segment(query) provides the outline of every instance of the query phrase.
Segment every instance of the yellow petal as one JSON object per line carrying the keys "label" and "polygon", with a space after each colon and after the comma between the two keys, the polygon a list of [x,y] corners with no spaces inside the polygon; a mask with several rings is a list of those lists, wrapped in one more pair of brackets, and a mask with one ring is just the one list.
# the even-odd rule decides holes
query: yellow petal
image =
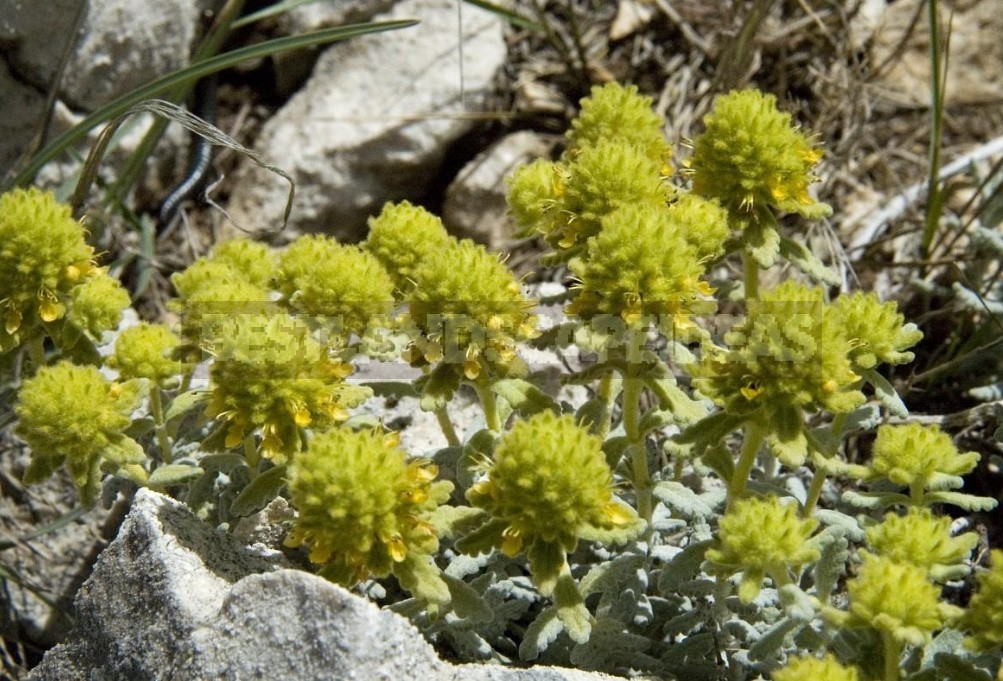
{"label": "yellow petal", "polygon": [[759,396],[763,392],[763,388],[750,385],[749,386],[745,386],[740,389],[741,394],[748,400],[752,400]]}
{"label": "yellow petal", "polygon": [[5,330],[8,335],[12,335],[17,331],[21,324],[22,318],[20,311],[14,308],[9,308],[5,315]]}
{"label": "yellow petal", "polygon": [[521,551],[523,542],[521,535],[517,529],[510,526],[503,531],[502,536],[503,539],[501,548],[504,554],[512,558]]}
{"label": "yellow petal", "polygon": [[233,448],[238,446],[243,441],[244,437],[243,427],[239,423],[234,423],[228,428],[226,437],[223,445],[227,448]]}
{"label": "yellow petal", "polygon": [[480,375],[481,369],[479,361],[475,360],[466,360],[463,364],[463,371],[466,378],[470,380],[474,380]]}
{"label": "yellow petal", "polygon": [[402,539],[399,535],[396,535],[387,542],[388,553],[394,562],[401,562],[407,557],[407,548]]}
{"label": "yellow petal", "polygon": [[299,427],[306,427],[312,422],[312,416],[307,408],[302,407],[294,412],[294,422]]}
{"label": "yellow petal", "polygon": [[45,322],[51,322],[62,317],[65,311],[65,307],[58,301],[46,298],[42,300],[39,306],[39,317]]}

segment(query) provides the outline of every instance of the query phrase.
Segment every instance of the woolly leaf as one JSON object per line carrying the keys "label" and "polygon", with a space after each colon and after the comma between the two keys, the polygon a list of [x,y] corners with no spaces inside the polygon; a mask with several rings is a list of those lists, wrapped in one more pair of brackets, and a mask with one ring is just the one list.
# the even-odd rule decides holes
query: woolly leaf
{"label": "woolly leaf", "polygon": [[624,436],[618,436],[606,439],[603,443],[602,447],[607,463],[611,470],[615,470],[630,448],[630,440]]}
{"label": "woolly leaf", "polygon": [[864,369],[862,373],[863,378],[874,387],[875,393],[881,403],[890,411],[892,415],[904,418],[908,416],[908,410],[898,393],[887,379],[873,369]]}
{"label": "woolly leaf", "polygon": [[677,442],[694,444],[698,454],[707,447],[716,444],[724,439],[729,434],[742,425],[744,418],[724,411],[718,411],[703,418],[699,421],[689,426],[673,438]]}
{"label": "woolly leaf", "polygon": [[557,607],[550,607],[543,610],[527,628],[523,639],[519,646],[519,658],[524,661],[530,661],[534,660],[553,643],[564,629],[564,624],[558,616]]}
{"label": "woolly leaf", "polygon": [[816,611],[811,598],[795,584],[788,584],[783,586],[779,590],[780,600],[785,613],[789,616],[803,623],[809,622],[816,616]]}
{"label": "woolly leaf", "polygon": [[670,412],[676,422],[687,425],[696,423],[707,416],[707,407],[706,403],[695,400],[685,393],[676,383],[675,379],[669,378],[651,378],[645,380],[645,384],[657,397],[661,408]]}
{"label": "woolly leaf", "polygon": [[488,621],[494,617],[491,609],[486,602],[476,590],[461,579],[456,578],[442,572],[440,576],[448,588],[450,596],[450,603],[453,611],[459,618],[483,621]]}
{"label": "woolly leaf", "polygon": [[712,545],[713,541],[703,541],[690,544],[677,554],[672,561],[662,568],[658,583],[658,590],[663,593],[671,593],[679,590],[680,586],[684,583],[695,579],[700,572],[706,550]]}
{"label": "woolly leaf", "polygon": [[421,389],[420,406],[423,411],[431,412],[445,407],[452,398],[454,393],[459,387],[460,379],[453,366],[443,362],[438,365],[426,376]]}
{"label": "woolly leaf", "polygon": [[610,416],[610,411],[609,406],[606,400],[599,398],[589,399],[579,407],[575,413],[575,421],[584,427],[588,427],[593,434],[599,434],[599,430],[604,424],[608,423]]}
{"label": "woolly leaf", "polygon": [[954,653],[945,652],[936,656],[934,664],[940,678],[952,681],[992,681],[992,676],[987,670],[976,667],[972,662]]}
{"label": "woolly leaf", "polygon": [[997,506],[998,502],[995,498],[971,495],[959,492],[947,491],[935,491],[927,493],[924,497],[925,503],[929,504],[942,503],[954,505],[970,512],[983,512],[992,510]]}
{"label": "woolly leaf", "polygon": [[842,501],[858,508],[869,509],[878,509],[897,504],[908,504],[912,502],[907,495],[889,492],[857,492],[852,490],[843,493],[842,497]]}
{"label": "woolly leaf", "polygon": [[530,571],[534,583],[542,595],[547,596],[551,595],[558,581],[560,572],[566,561],[565,553],[558,543],[541,539],[537,539],[527,552]]}
{"label": "woolly leaf", "polygon": [[561,410],[556,401],[531,383],[523,379],[503,379],[493,382],[491,387],[494,392],[508,402],[511,407],[522,416],[530,416],[542,411],[549,410],[559,414]]}
{"label": "woolly leaf", "polygon": [[286,484],[286,466],[274,466],[253,479],[240,493],[232,503],[230,507],[230,512],[233,516],[242,517],[247,516],[262,509],[278,495]]}
{"label": "woolly leaf", "polygon": [[836,536],[844,536],[853,541],[858,542],[863,542],[865,537],[864,532],[860,527],[856,519],[852,516],[838,511],[826,509],[815,509],[814,516]]}
{"label": "woolly leaf", "polygon": [[583,643],[588,640],[592,629],[592,617],[585,605],[584,600],[573,577],[568,573],[563,573],[558,578],[553,593],[554,600],[558,616],[563,623],[566,632],[571,639],[577,643]]}
{"label": "woolly leaf", "polygon": [[198,466],[182,464],[171,464],[158,467],[149,477],[148,484],[154,487],[163,487],[174,485],[187,483],[205,474],[204,470]]}
{"label": "woolly leaf", "polygon": [[696,494],[692,489],[676,481],[661,481],[654,486],[653,494],[668,507],[686,519],[695,517],[710,518],[715,514],[715,510],[724,499],[724,495],[716,490],[700,495]]}
{"label": "woolly leaf", "polygon": [[754,643],[749,647],[748,656],[751,660],[758,661],[766,660],[778,656],[787,636],[804,623],[797,618],[788,616],[781,619],[772,626]]}
{"label": "woolly leaf", "polygon": [[612,591],[620,591],[623,585],[627,583],[646,562],[644,556],[631,554],[625,554],[612,560],[595,565],[582,580],[580,587],[583,596],[588,596],[593,593]]}
{"label": "woolly leaf", "polygon": [[457,506],[441,505],[427,515],[426,520],[435,528],[437,535],[441,538],[451,538],[469,531],[485,518],[486,514],[483,510],[465,506]]}
{"label": "woolly leaf", "polygon": [[440,571],[429,556],[414,552],[409,552],[403,561],[395,563],[392,570],[403,588],[414,596],[431,604],[442,605],[449,603],[451,592]]}
{"label": "woolly leaf", "polygon": [[779,253],[806,275],[818,283],[833,286],[840,286],[841,280],[838,274],[824,265],[820,259],[816,256],[804,245],[786,237],[780,236]]}
{"label": "woolly leaf", "polygon": [[675,418],[672,412],[665,410],[656,409],[647,412],[641,419],[638,426],[639,430],[642,435],[646,435],[654,431],[665,427],[675,422]]}
{"label": "woolly leaf", "polygon": [[597,620],[588,641],[575,646],[571,651],[570,660],[577,668],[602,671],[612,674],[624,669],[642,670],[651,673],[658,671],[661,665],[656,658],[644,654],[651,646],[651,640],[643,636],[627,631],[623,623],[615,619],[603,617]]}

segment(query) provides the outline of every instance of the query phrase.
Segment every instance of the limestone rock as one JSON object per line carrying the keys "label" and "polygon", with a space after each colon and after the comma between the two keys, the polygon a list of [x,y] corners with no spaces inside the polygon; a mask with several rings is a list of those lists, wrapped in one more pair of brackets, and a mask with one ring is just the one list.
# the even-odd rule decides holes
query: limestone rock
{"label": "limestone rock", "polygon": [[[506,55],[501,18],[466,4],[463,8],[463,78],[461,86],[456,3],[452,0],[404,0],[378,19],[418,19],[422,23],[410,28],[357,38],[332,46],[321,56],[308,83],[264,127],[256,147],[270,162],[288,172],[297,183],[296,199],[285,239],[302,233],[324,231],[349,240],[363,237],[366,218],[376,213],[387,200],[416,199],[423,195],[441,164],[449,145],[471,129],[473,122],[463,114],[482,109],[496,72]],[[237,179],[229,208],[235,224],[246,231],[257,232],[279,229],[286,199],[287,184],[275,176],[246,164]]]}
{"label": "limestone rock", "polygon": [[61,90],[62,97],[72,106],[91,110],[122,94],[186,64],[196,38],[200,12],[206,0],[103,0],[90,3],[81,38],[64,72]]}
{"label": "limestone rock", "polygon": [[76,627],[67,641],[49,651],[41,664],[26,677],[31,681],[120,680],[124,681],[212,679],[282,679],[286,681],[337,681],[349,679],[447,681],[601,681],[605,675],[550,668],[519,670],[479,665],[453,665],[443,661],[407,620],[320,578],[302,571],[283,569],[284,559],[274,552],[250,549],[194,518],[180,503],[155,493],[141,489],[118,537],[101,556],[93,574],[77,595]]}
{"label": "limestone rock", "polygon": [[518,167],[538,158],[547,158],[553,145],[532,132],[521,131],[511,134],[501,139],[479,155],[462,169],[448,189],[443,210],[443,219],[450,231],[458,236],[470,238],[496,249],[504,249],[513,238],[516,226],[508,215],[506,199],[507,189],[505,181]]}

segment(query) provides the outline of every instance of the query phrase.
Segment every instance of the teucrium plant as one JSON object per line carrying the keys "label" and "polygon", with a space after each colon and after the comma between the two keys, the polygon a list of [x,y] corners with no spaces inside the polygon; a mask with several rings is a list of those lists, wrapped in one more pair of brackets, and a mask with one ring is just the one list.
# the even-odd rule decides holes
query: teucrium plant
{"label": "teucrium plant", "polygon": [[[833,292],[842,281],[806,245],[799,225],[831,211],[810,193],[821,149],[770,96],[749,89],[718,96],[679,173],[651,101],[633,88],[608,83],[583,100],[559,159],[532,161],[509,178],[511,216],[527,236],[536,236],[569,286],[545,302],[565,316],[549,326],[503,257],[449,235],[438,217],[412,203],[386,204],[360,246],[308,234],[279,249],[243,239],[223,242],[173,277],[175,326],[147,323],[116,330],[128,296],[97,260],[83,227],[49,193],[22,189],[0,197],[0,360],[19,385],[16,432],[33,451],[25,479],[35,483],[66,467],[86,504],[95,503],[106,475],[182,496],[201,517],[227,530],[283,495],[294,510],[285,542],[289,559],[409,615],[438,646],[459,658],[507,663],[539,659],[626,675],[642,672],[661,678],[870,679],[928,681],[999,673],[1003,554],[994,550],[990,568],[972,566],[979,535],[957,531],[940,509],[991,510],[996,501],[960,491],[980,455],[959,452],[948,432],[918,423],[881,424],[884,416],[909,417],[886,368],[908,364],[922,333],[874,293]],[[442,426],[444,447],[405,452],[371,396],[414,400]],[[420,375],[414,381],[364,382],[364,363],[390,362]],[[468,397],[474,394],[483,415],[456,429],[447,407]],[[586,390],[555,394],[535,379],[555,375]],[[863,457],[849,463],[841,450],[851,433],[863,444]],[[551,362],[541,373],[525,359],[529,345]],[[965,612],[951,599],[974,582],[976,588]]]}

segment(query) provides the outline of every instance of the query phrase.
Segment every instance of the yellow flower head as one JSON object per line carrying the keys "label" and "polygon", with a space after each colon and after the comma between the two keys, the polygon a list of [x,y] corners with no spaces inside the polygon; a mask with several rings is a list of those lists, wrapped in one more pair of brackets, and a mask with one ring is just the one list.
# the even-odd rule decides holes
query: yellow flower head
{"label": "yellow flower head", "polygon": [[790,115],[778,110],[773,96],[752,89],[731,92],[716,99],[712,110],[704,119],[705,131],[694,140],[689,170],[693,180],[693,191],[703,196],[717,199],[740,220],[752,217],[760,207],[770,207],[782,212],[794,212],[810,218],[821,218],[831,213],[829,206],[815,201],[809,194],[808,187],[814,180],[813,169],[822,156],[821,152],[793,123]]}
{"label": "yellow flower head", "polygon": [[744,573],[739,592],[742,601],[749,602],[758,594],[764,577],[771,576],[778,587],[789,582],[788,569],[818,560],[820,553],[810,539],[818,524],[818,520],[801,518],[795,504],[783,504],[775,495],[764,498],[750,498],[737,500],[720,520],[717,545],[707,550],[706,557],[720,573],[731,574],[740,571]]}
{"label": "yellow flower head", "polygon": [[546,236],[561,224],[561,202],[565,184],[564,175],[565,170],[562,164],[540,159],[520,167],[507,180],[508,187],[507,202],[511,215],[520,229],[520,233],[526,237],[538,232]]}
{"label": "yellow flower head", "polygon": [[888,633],[900,642],[920,646],[929,643],[932,633],[941,629],[960,615],[959,608],[940,602],[940,589],[928,580],[924,569],[915,565],[903,564],[886,557],[875,556],[863,551],[864,561],[856,577],[850,580],[847,586],[850,601],[848,626],[866,626]]}
{"label": "yellow flower head", "polygon": [[869,468],[869,478],[885,478],[897,484],[921,490],[930,488],[961,487],[961,477],[973,470],[981,456],[976,452],[960,453],[949,435],[941,431],[938,426],[913,423],[904,425],[883,425],[879,427]]}
{"label": "yellow flower head", "polygon": [[71,290],[67,319],[78,328],[98,337],[104,332],[116,328],[121,320],[123,310],[129,306],[131,301],[128,293],[117,279],[108,275],[102,268]]}
{"label": "yellow flower head", "polygon": [[604,542],[622,542],[636,537],[645,526],[634,510],[613,496],[612,474],[601,448],[602,440],[575,423],[570,415],[558,416],[548,410],[516,424],[500,439],[486,478],[467,491],[466,496],[472,505],[487,510],[491,517],[485,524],[460,541],[457,546],[466,553],[486,552],[497,547],[509,556],[527,551],[533,580],[544,595],[551,594],[568,552],[574,550],[579,539]]}
{"label": "yellow flower head", "polygon": [[488,373],[498,376],[518,373],[522,366],[516,354],[516,342],[536,336],[536,317],[529,312],[535,303],[525,298],[518,282],[497,256],[469,240],[452,240],[427,256],[414,271],[415,286],[408,299],[410,315],[418,334],[412,345],[410,359],[417,365],[444,361],[455,366],[458,372],[471,380]]}
{"label": "yellow flower head", "polygon": [[206,410],[209,417],[223,419],[228,425],[225,447],[235,447],[254,431],[259,431],[262,437],[261,447],[267,457],[280,464],[301,447],[303,427],[325,428],[348,416],[346,409],[360,404],[371,394],[367,388],[345,384],[342,380],[352,371],[350,366],[331,359],[326,348],[313,339],[305,323],[287,315],[242,314],[227,318],[226,327],[208,350],[214,357],[210,372],[212,396]]}
{"label": "yellow flower head", "polygon": [[842,665],[831,653],[826,655],[821,659],[809,656],[804,656],[791,658],[784,667],[774,672],[772,676],[773,681],[859,681],[860,677],[857,667]]}
{"label": "yellow flower head", "polygon": [[114,355],[109,360],[109,365],[118,370],[122,379],[146,378],[164,387],[175,380],[188,368],[188,364],[172,358],[172,354],[182,341],[164,325],[143,322],[136,326],[123,330],[116,339]]}
{"label": "yellow flower head", "polygon": [[438,536],[429,519],[429,514],[448,500],[453,485],[447,481],[434,482],[436,467],[428,462],[419,460],[408,462],[394,435],[375,430],[354,432],[342,427],[314,436],[305,450],[296,455],[289,469],[289,488],[292,504],[299,513],[295,526],[285,541],[287,546],[309,545],[311,562],[322,565],[321,574],[348,587],[371,576],[382,577],[394,574],[414,596],[436,602],[448,601],[448,592],[430,558],[439,549]]}
{"label": "yellow flower head", "polygon": [[701,278],[705,272],[696,252],[687,241],[670,208],[648,204],[634,204],[617,209],[603,219],[601,232],[588,242],[587,256],[572,261],[570,268],[580,282],[576,297],[568,309],[569,313],[587,318],[601,314],[619,316],[629,324],[642,321],[645,315],[659,315],[668,329],[688,327],[687,314],[693,311],[696,302],[706,297],[710,290]]}
{"label": "yellow flower head", "polygon": [[854,364],[865,369],[873,368],[880,362],[896,365],[911,362],[914,355],[906,350],[921,340],[923,335],[913,323],[905,324],[903,315],[899,313],[895,302],[881,303],[875,293],[855,293],[839,297],[834,304],[835,311],[841,318],[851,345],[851,358]]}
{"label": "yellow flower head", "polygon": [[364,247],[377,258],[401,291],[408,291],[413,284],[416,269],[427,256],[446,246],[451,240],[440,218],[422,208],[406,201],[396,204],[388,203],[384,206],[380,215],[369,220],[369,235]]}
{"label": "yellow flower head", "polygon": [[946,516],[934,516],[929,509],[912,508],[905,516],[892,513],[886,514],[883,522],[866,530],[868,544],[876,554],[900,563],[915,565],[924,569],[932,580],[942,582],[968,575],[969,570],[965,563],[978,541],[978,536],[971,532],[953,538],[950,533],[950,518]]}
{"label": "yellow flower head", "polygon": [[567,133],[570,143],[566,157],[571,158],[583,148],[595,146],[602,141],[615,141],[619,143],[634,146],[650,159],[664,168],[663,175],[669,175],[668,163],[673,152],[661,131],[662,121],[652,108],[652,98],[640,94],[635,86],[624,86],[613,82],[593,87],[589,96],[581,100],[581,112],[571,123],[571,130]]}
{"label": "yellow flower head", "polygon": [[23,382],[16,411],[20,420],[15,432],[28,443],[32,453],[32,460],[25,474],[25,482],[32,483],[47,479],[56,469],[65,464],[86,505],[94,502],[98,491],[102,464],[113,466],[142,463],[145,459],[143,448],[124,434],[130,424],[132,412],[139,407],[142,396],[139,386],[133,383],[117,383],[108,381],[96,367],[81,367],[64,361],[55,365],[41,368],[37,374]]}
{"label": "yellow flower head", "polygon": [[281,255],[277,287],[293,310],[325,318],[329,329],[361,335],[368,329],[386,325],[392,312],[394,282],[375,256],[355,245],[344,245],[329,237],[321,235],[304,235],[295,240]]}
{"label": "yellow flower head", "polygon": [[53,322],[65,314],[70,290],[91,275],[95,267],[93,250],[86,242],[83,226],[72,218],[70,207],[57,202],[53,194],[33,188],[13,190],[0,196],[0,275],[0,318],[3,322],[0,332],[0,353],[21,343],[21,337],[39,322]]}

